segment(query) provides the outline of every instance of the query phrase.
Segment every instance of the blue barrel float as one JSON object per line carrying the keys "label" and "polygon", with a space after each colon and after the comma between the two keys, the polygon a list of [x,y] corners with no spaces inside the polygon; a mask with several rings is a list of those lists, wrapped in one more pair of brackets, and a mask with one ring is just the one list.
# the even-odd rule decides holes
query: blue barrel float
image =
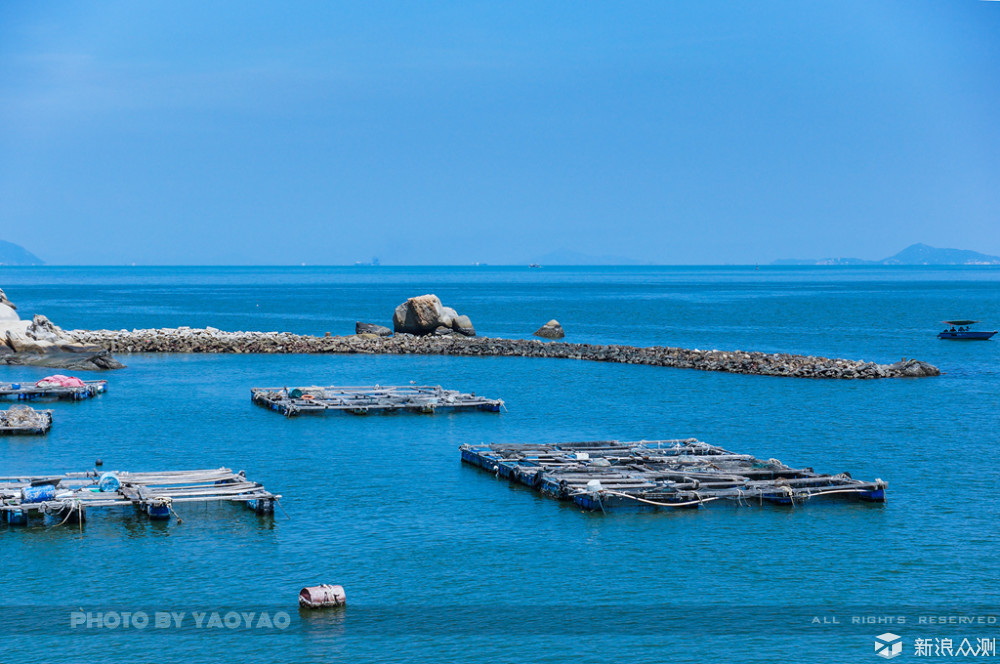
{"label": "blue barrel float", "polygon": [[170,518],[171,514],[169,503],[165,501],[154,501],[146,504],[146,512],[149,518],[156,520],[167,520]]}
{"label": "blue barrel float", "polygon": [[262,499],[251,499],[246,501],[246,506],[252,511],[259,515],[266,514],[274,514],[274,500],[269,498],[264,498]]}
{"label": "blue barrel float", "polygon": [[116,492],[121,486],[121,482],[114,473],[108,472],[103,474],[102,474],[98,482],[98,486],[101,492]]}
{"label": "blue barrel float", "polygon": [[26,525],[28,518],[28,510],[21,509],[19,510],[8,510],[4,512],[6,520],[9,525]]}
{"label": "blue barrel float", "polygon": [[49,484],[35,486],[26,486],[21,489],[21,497],[22,503],[39,503],[54,500],[56,496],[56,486]]}

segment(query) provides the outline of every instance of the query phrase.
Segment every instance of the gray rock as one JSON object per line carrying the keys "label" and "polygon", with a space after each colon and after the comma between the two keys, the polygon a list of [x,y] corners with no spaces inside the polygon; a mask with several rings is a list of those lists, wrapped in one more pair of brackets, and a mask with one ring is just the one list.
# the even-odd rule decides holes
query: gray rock
{"label": "gray rock", "polygon": [[443,310],[440,300],[436,295],[429,294],[411,298],[397,307],[394,313],[393,322],[395,331],[409,333],[418,335],[431,333],[441,324],[440,320]]}
{"label": "gray rock", "polygon": [[86,362],[101,370],[109,370],[125,368],[124,364],[114,358],[109,351],[103,350],[88,358]]}
{"label": "gray rock", "polygon": [[41,342],[30,335],[28,330],[31,325],[30,321],[16,321],[6,325],[5,334],[6,344],[12,348],[17,353],[45,352],[46,348],[55,346],[50,342]]}
{"label": "gray rock", "polygon": [[553,319],[534,332],[533,335],[536,336],[549,339],[560,339],[565,337],[564,331],[560,323],[554,319]]}
{"label": "gray rock", "polygon": [[356,334],[373,334],[382,337],[387,337],[392,335],[393,333],[390,328],[380,325],[360,322],[356,322]]}
{"label": "gray rock", "polygon": [[441,314],[438,319],[439,325],[450,328],[453,328],[454,322],[458,316],[456,310],[450,307],[441,307]]}
{"label": "gray rock", "polygon": [[61,339],[65,339],[66,336],[62,329],[55,325],[45,316],[37,313],[27,328],[27,332],[30,337],[40,341],[47,341],[55,343]]}
{"label": "gray rock", "polygon": [[906,360],[888,366],[889,373],[904,377],[919,377],[940,376],[940,370],[936,367],[925,362],[914,360]]}
{"label": "gray rock", "polygon": [[75,370],[87,370],[120,368],[124,366],[112,357],[109,351],[100,346],[79,341],[65,332],[42,315],[35,315],[31,321],[13,320],[0,323],[0,341],[6,342],[1,344],[7,351],[0,352],[0,363],[15,365],[28,365]]}
{"label": "gray rock", "polygon": [[459,315],[454,318],[452,325],[452,329],[456,332],[464,336],[472,337],[476,336],[476,332],[469,317],[464,315]]}
{"label": "gray rock", "polygon": [[466,336],[475,336],[475,331],[468,317],[460,315],[452,308],[442,306],[440,299],[435,295],[429,294],[411,298],[396,308],[393,318],[393,327],[395,332],[415,335],[440,334],[436,331],[442,327],[458,332]]}
{"label": "gray rock", "polygon": [[455,333],[450,327],[446,327],[442,325],[436,328],[433,332],[434,335],[439,336],[450,336]]}
{"label": "gray rock", "polygon": [[6,295],[2,289],[0,289],[0,304],[5,305],[11,309],[16,310],[17,307],[8,299]]}
{"label": "gray rock", "polygon": [[14,353],[10,355],[0,355],[0,363],[15,365],[38,366],[49,368],[78,371],[83,370],[103,370],[125,368],[123,364],[119,362],[106,350],[101,350],[96,353],[58,352],[41,354],[29,353]]}

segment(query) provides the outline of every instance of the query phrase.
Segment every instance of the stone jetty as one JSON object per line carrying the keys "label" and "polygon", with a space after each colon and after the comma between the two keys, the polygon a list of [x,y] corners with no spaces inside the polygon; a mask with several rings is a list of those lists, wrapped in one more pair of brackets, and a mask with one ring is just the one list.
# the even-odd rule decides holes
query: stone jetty
{"label": "stone jetty", "polygon": [[685,349],[670,347],[639,347],[620,345],[600,345],[544,341],[533,339],[508,339],[479,337],[396,334],[392,337],[379,337],[373,334],[321,337],[280,332],[226,332],[210,327],[202,329],[178,328],[118,330],[73,330],[66,333],[81,343],[97,345],[113,353],[251,353],[370,354],[411,354],[498,357],[504,356],[572,359],[775,376],[811,378],[866,379],[894,377],[920,377],[941,375],[935,366],[916,360],[906,360],[891,364],[786,354],[772,354],[756,352]]}

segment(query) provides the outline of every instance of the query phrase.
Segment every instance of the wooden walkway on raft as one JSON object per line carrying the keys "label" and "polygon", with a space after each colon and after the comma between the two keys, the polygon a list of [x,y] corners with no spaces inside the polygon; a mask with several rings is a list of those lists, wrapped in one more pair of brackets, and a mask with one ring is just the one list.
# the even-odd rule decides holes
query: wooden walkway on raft
{"label": "wooden walkway on raft", "polygon": [[37,410],[27,406],[16,406],[6,410],[0,410],[0,435],[38,435],[47,433],[51,427],[53,419],[51,410]]}
{"label": "wooden walkway on raft", "polygon": [[107,388],[107,382],[103,380],[97,381],[84,381],[84,386],[74,387],[51,386],[43,387],[38,387],[34,384],[0,383],[0,399],[30,401],[40,399],[73,400],[84,400],[105,392]]}
{"label": "wooden walkway on raft", "polygon": [[503,401],[445,389],[440,386],[346,386],[279,388],[251,388],[251,402],[288,416],[304,413],[323,413],[327,411],[343,411],[354,414],[363,415],[372,412],[392,412],[399,411],[431,414],[439,410],[475,410],[498,412],[505,406]]}
{"label": "wooden walkway on raft", "polygon": [[603,441],[554,444],[520,444],[464,445],[460,448],[462,461],[494,473],[499,477],[533,488],[543,494],[561,500],[570,501],[587,511],[648,511],[694,508],[718,501],[729,501],[738,505],[768,504],[793,505],[816,499],[836,499],[885,503],[886,483],[879,479],[872,482],[854,480],[846,473],[831,475],[818,474],[810,468],[792,468],[775,459],[761,460],[749,455],[736,453],[692,439],[633,442]]}
{"label": "wooden walkway on raft", "polygon": [[68,521],[83,522],[91,509],[131,507],[153,519],[182,518],[175,510],[191,503],[226,502],[242,503],[257,514],[273,514],[275,504],[282,497],[266,490],[261,484],[248,480],[242,471],[235,473],[229,468],[135,473],[91,471],[50,476],[0,477],[0,520],[10,525],[26,525],[32,517],[50,515],[64,523]]}

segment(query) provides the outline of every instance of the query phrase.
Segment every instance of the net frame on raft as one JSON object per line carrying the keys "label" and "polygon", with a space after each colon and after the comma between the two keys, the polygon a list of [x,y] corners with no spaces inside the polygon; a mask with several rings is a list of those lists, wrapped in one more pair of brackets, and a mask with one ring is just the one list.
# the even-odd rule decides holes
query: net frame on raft
{"label": "net frame on raft", "polygon": [[484,397],[436,386],[422,385],[388,386],[328,386],[251,388],[251,399],[253,403],[290,417],[300,414],[319,414],[331,411],[338,411],[361,415],[373,412],[412,412],[430,414],[442,410],[475,410],[491,412],[499,412],[506,407],[503,400]]}
{"label": "net frame on raft", "polygon": [[243,471],[235,472],[228,468],[150,472],[108,472],[88,471],[56,475],[0,477],[0,516],[10,525],[25,525],[29,517],[51,514],[68,520],[83,521],[91,509],[133,507],[154,519],[181,518],[173,508],[178,504],[240,502],[256,514],[272,514],[282,496],[269,491],[261,484],[247,479]]}
{"label": "net frame on raft", "polygon": [[[47,433],[51,428],[53,420],[52,410],[39,410],[24,406],[15,406],[5,410],[0,410],[0,435],[42,435]],[[20,408],[29,410],[32,421],[25,421],[18,423],[10,421],[9,416]]]}
{"label": "net frame on raft", "polygon": [[55,385],[43,387],[39,387],[34,384],[27,384],[23,385],[15,382],[0,382],[0,400],[7,400],[30,401],[41,399],[68,400],[80,401],[107,392],[107,381],[103,380],[97,381],[84,381],[84,386],[59,386]]}
{"label": "net frame on raft", "polygon": [[740,506],[758,504],[796,505],[815,499],[855,500],[874,503],[885,503],[887,483],[882,480],[862,481],[853,479],[848,473],[818,474],[811,468],[792,468],[775,459],[761,460],[747,454],[739,454],[692,438],[634,442],[600,441],[547,444],[500,444],[464,445],[460,447],[462,461],[558,500],[571,501],[586,511],[651,511],[701,507],[710,503],[728,501]]}

